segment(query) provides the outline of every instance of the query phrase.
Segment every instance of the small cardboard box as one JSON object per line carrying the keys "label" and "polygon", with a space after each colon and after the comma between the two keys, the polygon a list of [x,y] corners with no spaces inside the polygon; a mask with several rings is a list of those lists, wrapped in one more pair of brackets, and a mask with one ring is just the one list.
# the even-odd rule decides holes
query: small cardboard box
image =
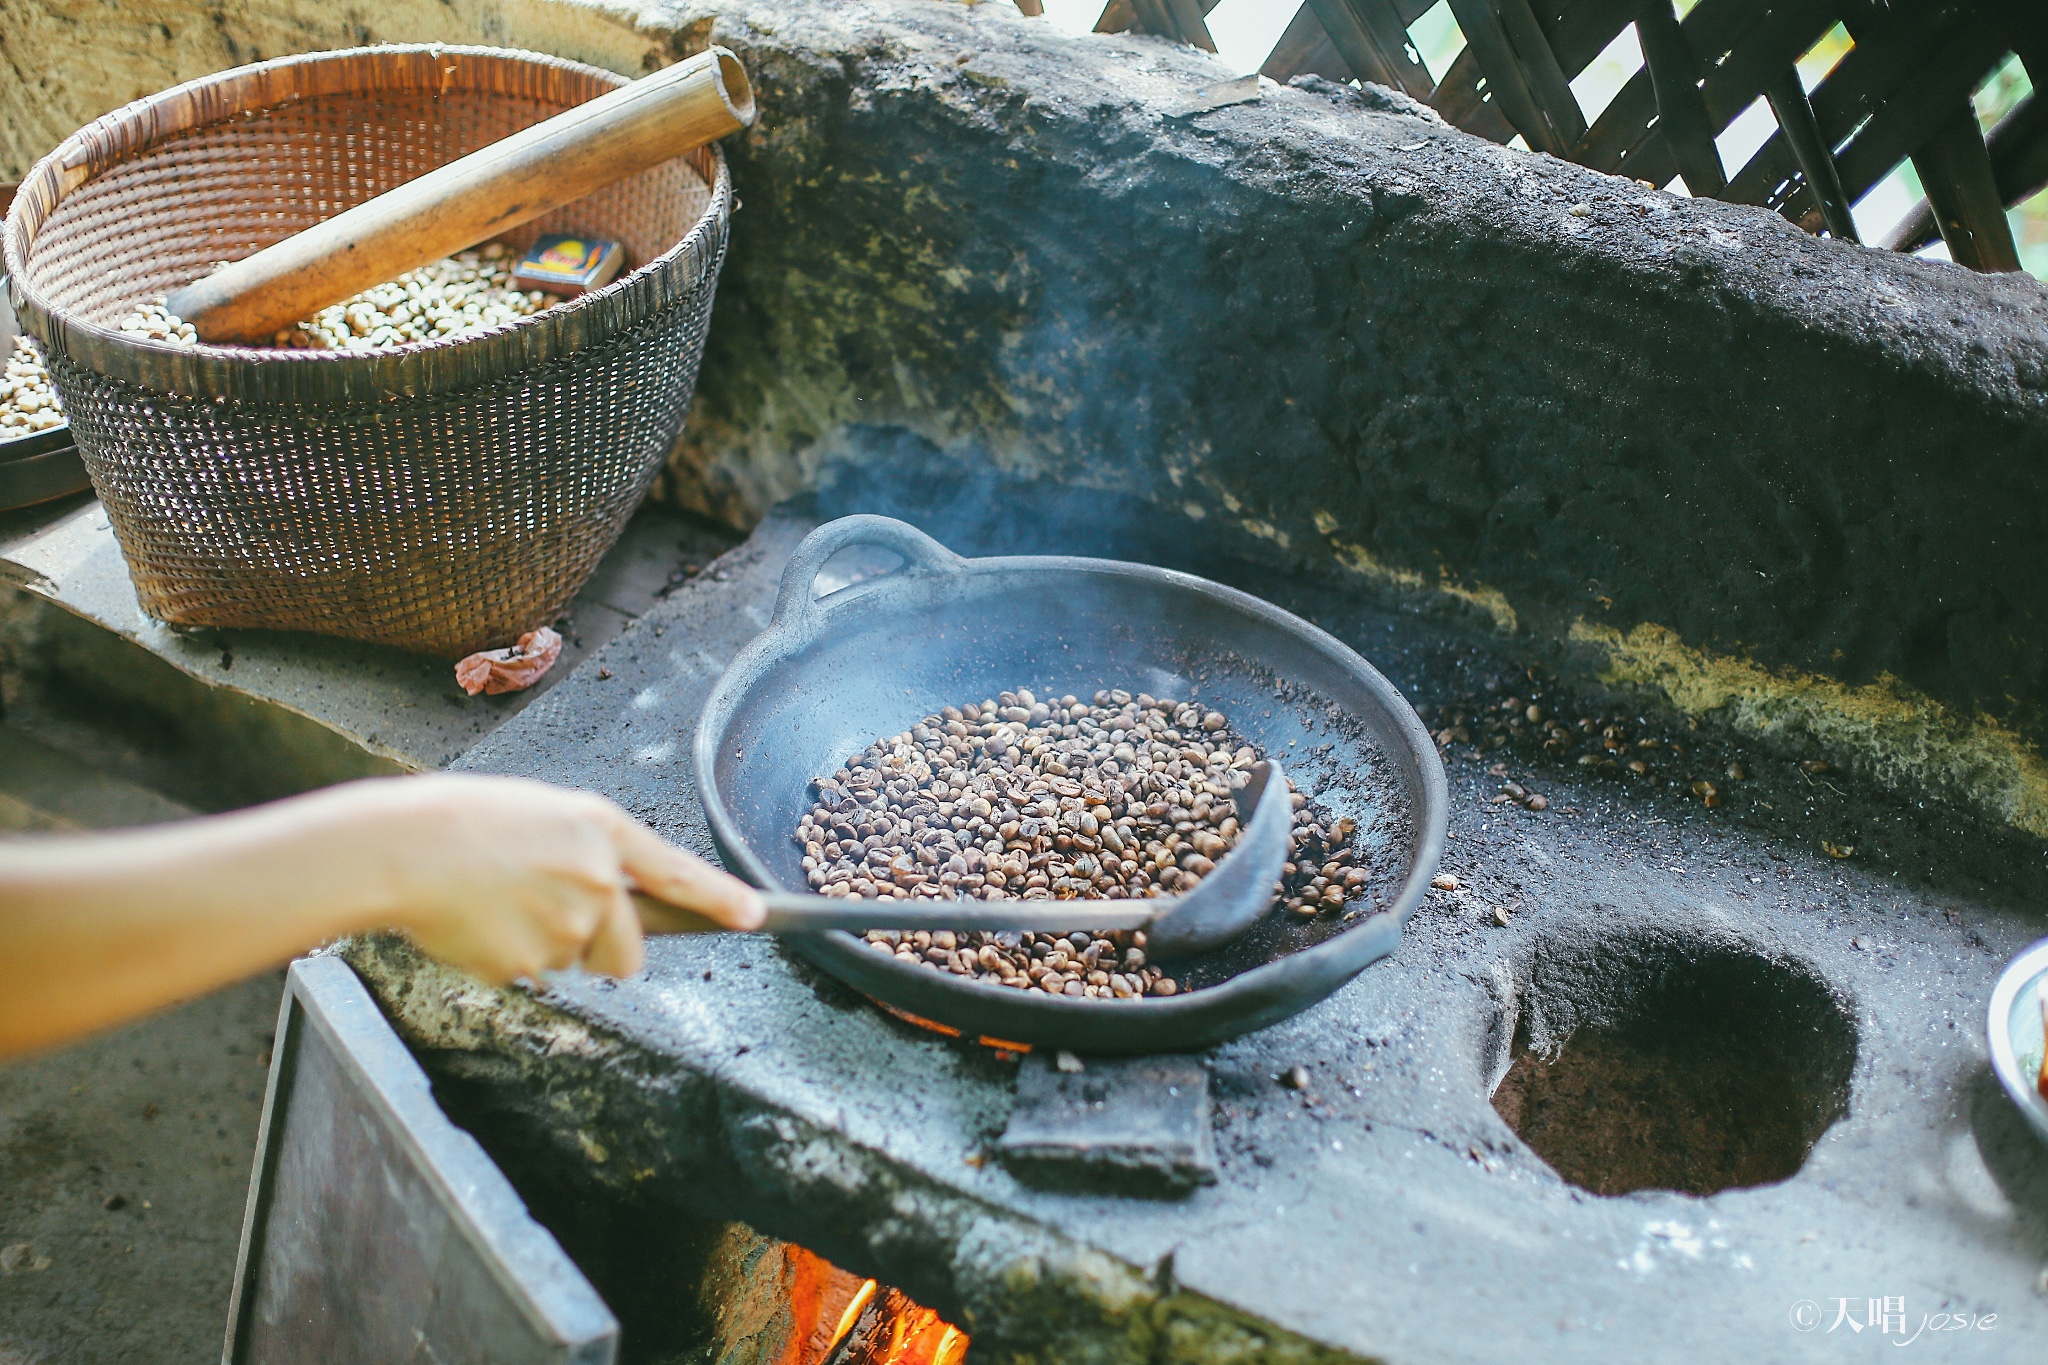
{"label": "small cardboard box", "polygon": [[517,287],[571,297],[603,286],[616,277],[625,262],[622,245],[614,240],[582,235],[548,234],[540,236],[514,269],[514,281]]}

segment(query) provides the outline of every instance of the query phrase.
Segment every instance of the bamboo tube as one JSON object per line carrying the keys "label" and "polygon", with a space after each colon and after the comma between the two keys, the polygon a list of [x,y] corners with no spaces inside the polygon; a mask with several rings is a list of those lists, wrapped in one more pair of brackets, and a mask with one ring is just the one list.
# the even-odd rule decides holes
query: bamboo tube
{"label": "bamboo tube", "polygon": [[755,106],[744,69],[730,50],[718,47],[607,93],[401,185],[183,287],[168,298],[168,310],[195,327],[200,340],[268,345],[276,332],[377,284],[490,238],[604,187],[753,123]]}

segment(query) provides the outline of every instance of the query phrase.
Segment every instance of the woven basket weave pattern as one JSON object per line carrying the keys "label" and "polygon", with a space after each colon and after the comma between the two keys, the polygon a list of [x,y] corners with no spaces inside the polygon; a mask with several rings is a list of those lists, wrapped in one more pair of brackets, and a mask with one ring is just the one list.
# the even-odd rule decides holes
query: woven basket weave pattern
{"label": "woven basket weave pattern", "polygon": [[[596,294],[473,337],[364,354],[187,348],[129,341],[112,327],[131,306],[621,83],[621,77],[549,58],[479,49],[372,49],[273,62],[217,76],[107,116],[37,166],[9,223],[7,248],[29,327],[44,338],[53,379],[147,611],[172,623],[305,629],[450,656],[504,643],[556,616],[614,541],[678,435],[692,393],[725,240],[731,197],[721,158],[707,150],[628,179],[505,235],[517,250],[548,230],[618,237],[640,269]],[[58,169],[75,142],[84,148],[89,177],[66,192]]]}

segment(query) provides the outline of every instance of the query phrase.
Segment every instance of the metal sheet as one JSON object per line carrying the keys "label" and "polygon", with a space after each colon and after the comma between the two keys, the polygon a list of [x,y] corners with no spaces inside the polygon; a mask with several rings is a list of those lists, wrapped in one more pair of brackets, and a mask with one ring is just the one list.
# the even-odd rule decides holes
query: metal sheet
{"label": "metal sheet", "polygon": [[619,1326],[610,1311],[549,1233],[532,1219],[511,1186],[478,1144],[441,1113],[424,1074],[342,960],[315,956],[292,965],[280,1017],[223,1358],[226,1365],[430,1361],[442,1365],[608,1365],[615,1359]]}

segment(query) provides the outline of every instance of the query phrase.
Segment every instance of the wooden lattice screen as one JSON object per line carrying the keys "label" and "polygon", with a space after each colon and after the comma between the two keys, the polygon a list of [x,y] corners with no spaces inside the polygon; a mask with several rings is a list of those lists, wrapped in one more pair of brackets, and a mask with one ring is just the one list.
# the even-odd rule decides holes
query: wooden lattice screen
{"label": "wooden lattice screen", "polygon": [[[1504,144],[1518,133],[1531,149],[1661,186],[1680,176],[1691,193],[1772,207],[1811,232],[1857,239],[1849,207],[1909,157],[1928,196],[1882,246],[1915,251],[1940,236],[1960,264],[1988,272],[2021,268],[2005,210],[2048,185],[2048,98],[2031,93],[1985,137],[1972,108],[1971,94],[2015,52],[2035,85],[2048,78],[2048,0],[1699,0],[1681,19],[1672,0],[1447,0],[1467,43],[1438,82],[1415,54],[1407,31],[1436,0],[1306,0],[1260,70],[1280,83],[1304,74],[1373,81],[1429,103],[1454,125]],[[1152,33],[1216,50],[1204,19],[1220,0],[1109,0],[1095,31]],[[1633,23],[1644,66],[1588,125],[1569,83]],[[1733,176],[1725,171],[1715,139],[1760,96],[1769,103],[1778,129]],[[1854,45],[1809,94],[1794,64],[1840,22]],[[1040,13],[1042,0],[1017,0],[1026,13]]]}

